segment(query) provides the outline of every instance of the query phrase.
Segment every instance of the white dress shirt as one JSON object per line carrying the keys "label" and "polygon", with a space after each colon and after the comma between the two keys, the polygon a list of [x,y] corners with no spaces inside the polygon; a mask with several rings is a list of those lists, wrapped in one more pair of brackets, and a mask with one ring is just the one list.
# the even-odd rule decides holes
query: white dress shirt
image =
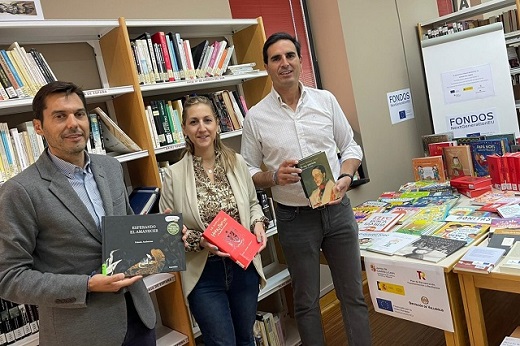
{"label": "white dress shirt", "polygon": [[[360,146],[354,141],[352,129],[335,97],[329,91],[309,88],[300,83],[301,94],[295,111],[282,101],[281,97],[274,89],[263,99],[249,110],[245,118],[242,135],[241,152],[249,167],[251,175],[261,171],[261,166],[263,162],[267,169],[273,171],[285,160],[293,159],[297,160],[320,151],[325,151],[335,179],[340,174],[340,164],[347,159],[354,158],[361,160],[363,155]],[[300,183],[281,186],[277,185],[271,188],[274,200],[280,203],[291,206],[304,206],[309,204]],[[338,149],[341,156],[341,162],[337,158]]]}

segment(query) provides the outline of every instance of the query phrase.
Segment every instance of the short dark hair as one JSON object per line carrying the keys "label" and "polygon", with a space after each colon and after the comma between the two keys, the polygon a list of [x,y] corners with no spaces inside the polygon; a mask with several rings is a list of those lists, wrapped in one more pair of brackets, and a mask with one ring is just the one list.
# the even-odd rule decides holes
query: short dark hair
{"label": "short dark hair", "polygon": [[326,170],[324,166],[320,164],[317,165],[316,165],[312,168],[311,172],[316,169],[320,170],[322,172],[320,173],[326,174]]}
{"label": "short dark hair", "polygon": [[58,81],[53,82],[49,83],[39,89],[33,100],[32,104],[33,114],[33,118],[39,120],[43,123],[43,112],[46,108],[46,98],[50,95],[54,94],[65,93],[66,95],[75,94],[79,96],[82,102],[85,109],[87,108],[85,96],[81,88],[78,86],[70,82]]}
{"label": "short dark hair", "polygon": [[268,57],[267,52],[268,48],[275,43],[281,40],[288,40],[292,42],[295,46],[297,53],[298,57],[301,58],[301,46],[297,39],[291,35],[285,32],[279,32],[272,34],[265,42],[263,48],[263,58],[264,64],[267,64]]}

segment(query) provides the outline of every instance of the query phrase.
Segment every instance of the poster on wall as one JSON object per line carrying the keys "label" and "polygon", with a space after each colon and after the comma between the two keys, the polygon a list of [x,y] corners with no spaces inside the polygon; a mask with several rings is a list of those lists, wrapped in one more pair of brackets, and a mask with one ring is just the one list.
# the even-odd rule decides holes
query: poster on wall
{"label": "poster on wall", "polygon": [[437,265],[397,261],[383,258],[365,256],[364,259],[370,294],[375,311],[395,317],[419,323],[450,332],[454,331],[453,323],[443,267]]}
{"label": "poster on wall", "polygon": [[413,107],[412,99],[410,89],[408,88],[392,92],[387,93],[387,100],[392,124],[394,124],[414,118]]}
{"label": "poster on wall", "polygon": [[494,86],[492,76],[491,64],[484,64],[486,65],[474,66],[446,72],[442,73],[442,83],[445,101],[447,103],[461,102],[495,96]]}
{"label": "poster on wall", "polygon": [[41,5],[40,0],[23,1],[10,1],[0,0],[0,21],[16,21],[39,20],[43,20],[44,18]]}
{"label": "poster on wall", "polygon": [[488,135],[498,133],[500,132],[499,119],[499,115],[497,109],[493,107],[494,108],[483,108],[471,112],[454,115],[450,114],[446,115],[446,127],[453,133],[456,138],[461,137],[465,137],[472,134]]}

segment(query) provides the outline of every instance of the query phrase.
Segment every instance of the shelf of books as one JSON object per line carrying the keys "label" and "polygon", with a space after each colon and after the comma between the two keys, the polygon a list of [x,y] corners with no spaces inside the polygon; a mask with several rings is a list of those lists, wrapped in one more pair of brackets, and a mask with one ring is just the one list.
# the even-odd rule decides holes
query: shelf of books
{"label": "shelf of books", "polygon": [[39,344],[39,334],[37,333],[33,334],[32,334],[9,345],[16,346],[38,346]]}
{"label": "shelf of books", "polygon": [[258,299],[259,301],[263,299],[287,285],[291,283],[289,272],[286,265],[280,264],[276,264],[268,268],[264,269],[264,273],[267,279],[267,283],[265,287],[260,291]]}

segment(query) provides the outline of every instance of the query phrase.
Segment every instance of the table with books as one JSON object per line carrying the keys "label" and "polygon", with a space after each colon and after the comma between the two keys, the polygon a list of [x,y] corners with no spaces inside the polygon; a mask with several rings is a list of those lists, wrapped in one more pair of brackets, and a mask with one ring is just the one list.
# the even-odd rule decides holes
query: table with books
{"label": "table with books", "polygon": [[[409,296],[415,285],[421,284],[434,276],[433,272],[430,274],[422,268],[433,268],[443,276],[437,288],[445,288],[447,310],[451,315],[450,327],[446,328],[438,325],[425,323],[411,313],[404,318],[444,330],[447,345],[467,345],[469,328],[470,340],[475,338],[469,320],[467,327],[464,317],[467,301],[473,300],[478,291],[478,286],[471,286],[474,282],[473,275],[483,278],[476,281],[487,288],[501,285],[485,278],[497,277],[510,280],[511,274],[500,273],[497,268],[490,274],[463,274],[470,283],[464,278],[459,279],[460,271],[454,271],[454,267],[468,250],[477,247],[486,241],[492,221],[501,217],[492,210],[479,210],[499,206],[485,198],[488,194],[497,200],[504,197],[505,205],[512,205],[520,203],[520,198],[511,193],[493,191],[471,199],[460,194],[447,183],[415,182],[405,184],[396,192],[385,192],[377,200],[364,202],[353,208],[359,227],[359,236],[360,246],[370,284],[370,275],[379,275],[379,268],[371,264],[378,261],[394,264],[395,271],[385,272],[385,280],[378,279],[376,287],[372,282],[371,295],[376,311],[386,313],[379,310],[399,311],[402,307],[395,303],[399,298],[409,300]],[[412,274],[419,275],[419,280],[409,280],[412,286],[406,287],[407,281],[399,282],[399,267],[410,269]],[[433,299],[431,295],[424,294],[417,305],[432,310]],[[482,319],[472,311],[478,326]],[[509,283],[513,291],[519,293],[520,289]],[[470,308],[479,310],[479,300]],[[423,271],[431,276],[426,279],[420,276]],[[372,287],[379,291],[373,294]],[[485,329],[484,334],[479,340],[485,339]],[[444,315],[436,319],[446,319]],[[470,287],[467,293],[466,286]]]}

